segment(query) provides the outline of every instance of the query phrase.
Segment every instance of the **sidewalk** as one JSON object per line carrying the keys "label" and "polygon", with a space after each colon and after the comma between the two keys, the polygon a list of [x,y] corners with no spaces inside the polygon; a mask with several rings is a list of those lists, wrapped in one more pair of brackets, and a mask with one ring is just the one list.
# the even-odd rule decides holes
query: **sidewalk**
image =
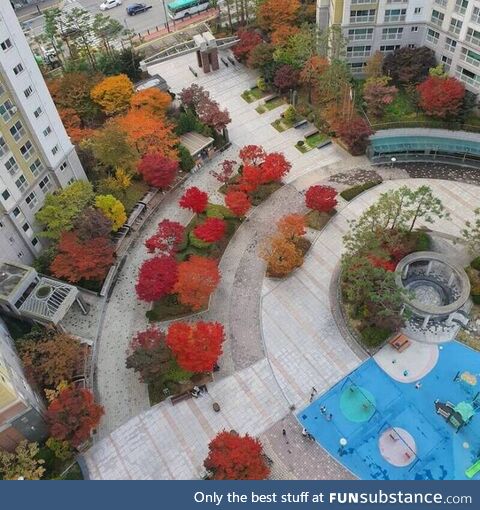
{"label": "sidewalk", "polygon": [[41,0],[35,4],[28,5],[15,9],[15,13],[20,21],[27,21],[36,17],[42,14],[46,10],[57,6],[62,3],[62,0]]}

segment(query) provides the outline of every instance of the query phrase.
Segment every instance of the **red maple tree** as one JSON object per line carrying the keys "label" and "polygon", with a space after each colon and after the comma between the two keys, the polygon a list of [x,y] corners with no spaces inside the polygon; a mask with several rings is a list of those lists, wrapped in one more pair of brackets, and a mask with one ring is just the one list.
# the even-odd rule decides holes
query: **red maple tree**
{"label": "red maple tree", "polygon": [[240,436],[238,433],[222,431],[209,443],[209,453],[204,462],[204,467],[211,473],[211,477],[216,480],[262,480],[267,478],[270,473],[263,450],[262,446],[259,440],[248,435]]}
{"label": "red maple tree", "polygon": [[374,132],[362,117],[357,116],[350,119],[341,119],[335,128],[337,136],[346,144],[348,149],[352,155],[361,155],[365,153],[368,143],[368,137]]}
{"label": "red maple tree", "polygon": [[201,224],[196,226],[193,231],[194,235],[198,238],[205,242],[212,243],[216,242],[223,238],[225,234],[227,225],[225,221],[221,219],[211,217],[213,218],[208,218]]}
{"label": "red maple tree", "polygon": [[159,153],[147,153],[141,160],[138,165],[138,172],[142,175],[144,180],[150,185],[162,189],[166,189],[174,182],[179,166],[179,162],[165,157]]}
{"label": "red maple tree", "polygon": [[179,204],[182,208],[189,209],[198,214],[204,212],[208,204],[208,194],[196,187],[189,187],[185,192],[181,198]]}
{"label": "red maple tree", "polygon": [[258,188],[258,186],[264,182],[263,176],[260,167],[251,165],[245,165],[243,168],[242,175],[239,184],[234,188],[239,191],[243,191],[247,193],[254,190]]}
{"label": "red maple tree", "polygon": [[189,324],[182,322],[178,322],[170,325],[167,332],[166,339],[166,343],[173,353],[180,367],[187,371],[196,373],[211,372],[217,362],[219,357],[222,353],[222,347],[225,337],[223,325],[217,322],[198,322],[193,324]]}
{"label": "red maple tree", "polygon": [[428,115],[440,118],[444,118],[454,116],[458,114],[463,102],[465,94],[465,87],[460,81],[453,77],[446,77],[430,76],[417,87],[420,96],[419,101],[420,106],[425,112]]}
{"label": "red maple tree", "polygon": [[179,299],[182,304],[189,306],[194,310],[198,310],[207,304],[210,296],[217,286],[220,280],[220,275],[217,263],[215,260],[193,255],[187,261],[179,262],[177,282],[174,287],[174,292],[178,294]]}
{"label": "red maple tree", "polygon": [[240,28],[236,34],[240,41],[232,48],[232,50],[236,58],[243,61],[247,59],[250,53],[256,46],[262,42],[262,38],[257,31]]}
{"label": "red maple tree", "polygon": [[236,216],[241,217],[245,216],[245,215],[251,207],[251,203],[249,198],[247,194],[241,191],[229,190],[225,197],[225,204]]}
{"label": "red maple tree", "polygon": [[284,155],[280,153],[274,152],[275,153],[270,153],[265,156],[262,164],[261,165],[262,175],[262,179],[264,183],[278,181],[288,173],[291,168],[291,164],[287,161]]}
{"label": "red maple tree", "polygon": [[281,92],[285,92],[289,89],[293,89],[297,87],[299,79],[299,71],[289,64],[285,64],[278,69],[275,74],[274,79],[274,84]]}
{"label": "red maple tree", "polygon": [[96,428],[100,421],[102,415],[104,414],[103,407],[95,403],[93,394],[90,390],[83,388],[67,388],[62,390],[49,406],[47,412],[47,417],[50,427],[50,435],[56,439],[69,442],[76,448],[89,438],[92,430]]}
{"label": "red maple tree", "polygon": [[333,188],[329,186],[315,185],[308,188],[305,196],[306,206],[311,209],[322,212],[330,212],[337,204],[337,191]]}
{"label": "red maple tree", "polygon": [[108,238],[102,237],[97,237],[90,239],[81,240],[76,231],[70,231],[62,233],[57,249],[57,254],[50,266],[50,269],[53,275],[59,278],[63,278],[70,282],[75,283],[81,280],[101,281],[106,275],[114,260],[114,251],[112,243]]}
{"label": "red maple tree", "polygon": [[266,153],[262,146],[255,145],[245,145],[239,152],[239,156],[242,161],[244,165],[258,165],[263,162],[266,155]]}
{"label": "red maple tree", "polygon": [[164,255],[144,261],[140,269],[136,286],[136,290],[138,298],[146,302],[157,301],[172,291],[177,280],[177,261],[171,256]]}
{"label": "red maple tree", "polygon": [[210,173],[220,182],[225,184],[228,183],[234,172],[237,166],[237,162],[233,160],[224,160],[220,166],[220,171],[211,171]]}
{"label": "red maple tree", "polygon": [[145,246],[149,253],[153,253],[170,256],[176,253],[184,237],[185,227],[177,222],[166,219],[159,223],[156,233],[145,241]]}

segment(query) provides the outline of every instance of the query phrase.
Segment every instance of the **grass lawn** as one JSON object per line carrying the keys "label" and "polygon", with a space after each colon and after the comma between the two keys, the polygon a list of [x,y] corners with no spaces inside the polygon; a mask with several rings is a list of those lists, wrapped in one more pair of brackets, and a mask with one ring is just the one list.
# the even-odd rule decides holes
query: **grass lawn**
{"label": "grass lawn", "polygon": [[263,105],[259,105],[256,109],[257,113],[262,114],[268,111],[270,111],[286,103],[285,99],[282,97],[278,97],[276,98],[271,100]]}
{"label": "grass lawn", "polygon": [[336,213],[336,210],[333,210],[327,213],[325,212],[321,212],[314,210],[310,210],[305,216],[306,225],[310,228],[321,231],[323,228]]}
{"label": "grass lawn", "polygon": [[266,92],[261,90],[257,87],[252,87],[254,88],[244,91],[241,95],[241,96],[247,103],[251,103],[260,99],[266,95]]}
{"label": "grass lawn", "polygon": [[328,136],[320,132],[312,135],[306,138],[303,145],[299,145],[298,142],[295,146],[300,152],[305,153],[317,147],[319,144],[328,139]]}
{"label": "grass lawn", "polygon": [[297,118],[295,121],[291,122],[286,121],[284,118],[280,118],[278,119],[277,119],[273,122],[271,124],[278,132],[282,132],[287,130],[293,127],[293,126],[297,120]]}

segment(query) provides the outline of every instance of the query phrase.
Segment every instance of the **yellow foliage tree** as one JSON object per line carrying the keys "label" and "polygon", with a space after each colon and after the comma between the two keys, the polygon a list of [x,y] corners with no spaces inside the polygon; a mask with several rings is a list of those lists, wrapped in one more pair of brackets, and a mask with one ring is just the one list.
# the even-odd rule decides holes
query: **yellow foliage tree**
{"label": "yellow foliage tree", "polygon": [[16,480],[20,479],[31,480],[40,480],[46,470],[42,466],[44,460],[38,458],[39,448],[37,443],[28,443],[25,439],[18,444],[13,454],[0,449],[0,477],[4,480]]}
{"label": "yellow foliage tree", "polygon": [[134,92],[133,85],[129,78],[123,74],[112,76],[106,78],[93,87],[90,93],[91,99],[98,104],[107,115],[114,115],[125,111],[129,108],[131,99]]}
{"label": "yellow foliage tree", "polygon": [[139,109],[145,109],[155,115],[163,115],[172,102],[172,98],[167,92],[163,92],[156,88],[150,88],[135,93],[132,97],[130,103],[132,108]]}
{"label": "yellow foliage tree", "polygon": [[125,222],[127,218],[125,210],[124,205],[112,195],[98,195],[95,200],[95,206],[102,211],[105,216],[112,221],[112,229],[115,233]]}
{"label": "yellow foliage tree", "polygon": [[267,275],[274,277],[285,277],[295,269],[303,264],[303,254],[293,241],[289,240],[282,234],[277,234],[267,240],[262,246],[260,250],[260,256],[267,262]]}

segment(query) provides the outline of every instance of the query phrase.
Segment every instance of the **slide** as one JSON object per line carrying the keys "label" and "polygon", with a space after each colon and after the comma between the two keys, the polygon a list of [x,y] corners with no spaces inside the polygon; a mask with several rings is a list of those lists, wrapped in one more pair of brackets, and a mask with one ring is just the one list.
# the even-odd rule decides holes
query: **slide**
{"label": "slide", "polygon": [[465,471],[465,475],[469,478],[473,478],[476,474],[480,472],[480,459],[469,468]]}

